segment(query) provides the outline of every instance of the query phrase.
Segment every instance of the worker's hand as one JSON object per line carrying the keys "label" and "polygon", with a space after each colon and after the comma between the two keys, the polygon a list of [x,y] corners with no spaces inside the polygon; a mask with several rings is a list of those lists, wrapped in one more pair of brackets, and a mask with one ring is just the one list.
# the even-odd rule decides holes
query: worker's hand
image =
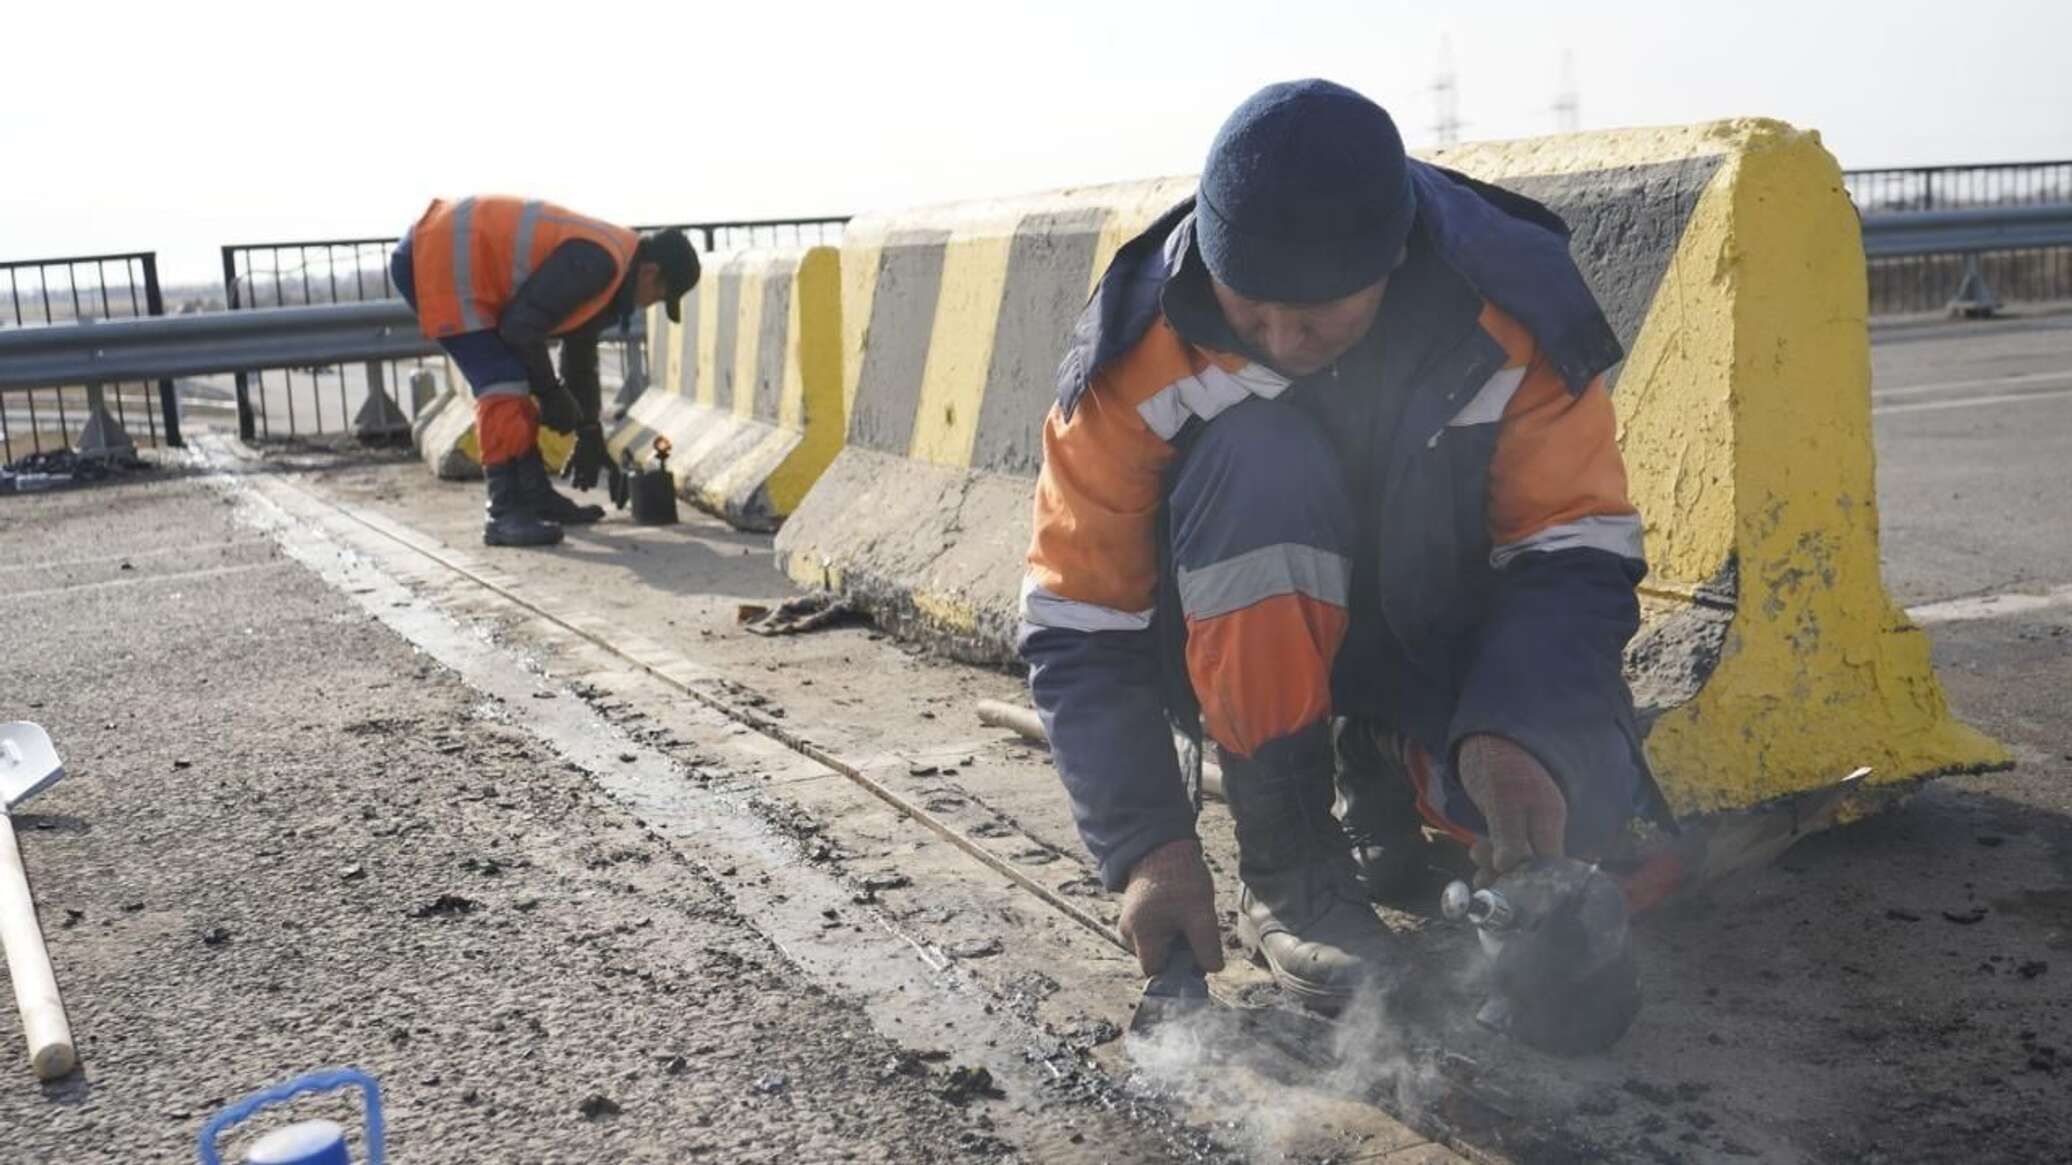
{"label": "worker's hand", "polygon": [[1488,822],[1488,836],[1474,845],[1470,854],[1477,868],[1476,886],[1483,887],[1532,857],[1563,857],[1567,807],[1562,791],[1538,760],[1514,742],[1494,735],[1476,735],[1465,738],[1459,747],[1457,763],[1462,787]]}
{"label": "worker's hand", "polygon": [[547,427],[563,432],[574,432],[582,422],[582,417],[575,398],[564,385],[557,381],[550,388],[535,384],[534,392],[538,401],[541,423]]}
{"label": "worker's hand", "polygon": [[610,455],[599,423],[589,422],[575,428],[575,443],[567,467],[567,475],[572,487],[581,492],[596,487],[600,472],[607,468]]}
{"label": "worker's hand", "polygon": [[1188,838],[1169,841],[1140,858],[1130,872],[1117,929],[1135,954],[1146,977],[1160,973],[1174,940],[1184,935],[1200,968],[1211,973],[1223,967],[1219,928],[1215,914],[1213,882],[1197,840]]}

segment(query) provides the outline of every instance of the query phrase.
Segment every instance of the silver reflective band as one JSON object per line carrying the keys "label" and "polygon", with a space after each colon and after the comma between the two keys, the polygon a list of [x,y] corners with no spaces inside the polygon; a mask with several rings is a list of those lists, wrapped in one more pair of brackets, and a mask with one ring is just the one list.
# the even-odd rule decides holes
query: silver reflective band
{"label": "silver reflective band", "polygon": [[1344,608],[1348,601],[1350,569],[1349,561],[1342,555],[1297,543],[1283,543],[1256,549],[1204,568],[1178,571],[1178,585],[1183,609],[1189,618],[1204,619],[1226,614],[1283,594],[1299,594]]}
{"label": "silver reflective band", "polygon": [[630,253],[621,251],[608,224],[581,215],[555,215],[542,213],[542,220],[557,225],[578,226],[588,228],[596,235],[595,241],[619,258],[622,262],[630,260]]}
{"label": "silver reflective band", "polygon": [[500,381],[474,389],[474,395],[476,399],[492,396],[520,396],[529,395],[530,391],[528,383],[524,381]]}
{"label": "silver reflective band", "polygon": [[1210,363],[1199,372],[1180,377],[1138,406],[1139,415],[1156,436],[1171,442],[1192,415],[1207,422],[1251,395],[1270,400],[1277,398],[1290,382],[1260,365],[1252,364],[1232,373]]}
{"label": "silver reflective band", "polygon": [[1492,566],[1501,570],[1519,555],[1530,552],[1542,553],[1573,549],[1598,549],[1636,560],[1643,560],[1643,524],[1638,514],[1587,517],[1553,526],[1515,542],[1494,547],[1490,557]]}
{"label": "silver reflective band", "polygon": [[1501,370],[1491,376],[1477,392],[1447,424],[1452,427],[1468,426],[1495,423],[1501,421],[1510,403],[1521,386],[1527,370],[1521,366]]}
{"label": "silver reflective band", "polygon": [[1022,621],[1042,627],[1090,632],[1107,631],[1141,631],[1150,628],[1152,611],[1127,612],[1058,596],[1025,577],[1021,592],[1020,610]]}
{"label": "silver reflective band", "polygon": [[453,214],[453,268],[456,297],[459,304],[463,331],[469,332],[483,330],[483,325],[475,310],[472,276],[472,237],[471,222],[475,199],[470,197],[462,200],[455,208]]}
{"label": "silver reflective band", "polygon": [[517,230],[512,262],[511,288],[514,294],[530,275],[530,260],[534,235],[542,212],[540,200],[527,200],[523,204]]}

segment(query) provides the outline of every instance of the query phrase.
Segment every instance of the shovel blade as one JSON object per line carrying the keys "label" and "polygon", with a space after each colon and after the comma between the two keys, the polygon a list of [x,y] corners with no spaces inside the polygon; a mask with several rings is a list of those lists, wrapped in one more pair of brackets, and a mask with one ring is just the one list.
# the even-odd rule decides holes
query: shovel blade
{"label": "shovel blade", "polygon": [[11,812],[63,776],[62,764],[48,734],[40,725],[29,722],[10,722],[0,725],[0,812]]}

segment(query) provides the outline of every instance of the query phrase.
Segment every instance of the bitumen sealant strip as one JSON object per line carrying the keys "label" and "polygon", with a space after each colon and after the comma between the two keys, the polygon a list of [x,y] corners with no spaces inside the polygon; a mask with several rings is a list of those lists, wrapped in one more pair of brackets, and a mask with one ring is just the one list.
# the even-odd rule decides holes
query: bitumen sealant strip
{"label": "bitumen sealant strip", "polygon": [[[486,578],[439,560],[401,528],[380,530],[381,519],[323,499],[282,477],[230,472],[208,479],[237,497],[241,519],[275,539],[285,554],[510,713],[512,723],[535,735],[685,856],[709,869],[732,865],[768,873],[768,878],[729,878],[724,885],[742,913],[812,980],[858,1001],[878,1029],[910,1048],[952,1048],[958,1062],[987,1069],[1034,1119],[1007,1121],[1041,1160],[1104,1160],[1098,1125],[1111,1120],[1155,1128],[1180,1160],[1218,1160],[1223,1156],[1207,1135],[1118,1086],[1065,1042],[1001,1006],[971,973],[879,909],[856,903],[854,887],[802,857],[794,839],[771,828],[741,785],[700,786],[674,758],[621,731],[575,694],[529,667],[519,653],[457,618],[405,582],[409,557],[426,558],[473,583],[481,603],[523,620],[545,621],[696,698],[669,726],[725,768],[763,769],[780,782],[833,777],[858,778],[721,706],[690,686],[689,663],[647,643],[627,647],[599,637],[610,630],[584,618],[557,618]],[[1069,1105],[1089,1135],[1075,1145],[1041,1113]],[[987,873],[1000,873],[991,857],[960,841],[957,848]],[[871,790],[907,813],[895,792]],[[570,698],[538,699],[543,691]]]}
{"label": "bitumen sealant strip", "polygon": [[556,611],[545,602],[532,598],[523,582],[479,563],[380,515],[304,493],[313,501],[525,609],[532,615],[579,636],[722,715],[793,750],[850,781],[961,850],[1097,936],[1121,949],[1119,938],[1099,918],[1014,864],[979,844],[926,808],[925,802],[908,796],[872,776],[867,766],[822,747],[749,704],[727,697],[728,680],[670,649],[594,617]]}

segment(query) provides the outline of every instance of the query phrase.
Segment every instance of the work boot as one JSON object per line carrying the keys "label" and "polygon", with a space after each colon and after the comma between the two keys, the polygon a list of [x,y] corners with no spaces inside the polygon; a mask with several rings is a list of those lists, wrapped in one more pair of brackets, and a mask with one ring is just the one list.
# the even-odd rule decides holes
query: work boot
{"label": "work boot", "polygon": [[590,524],[603,520],[605,509],[601,506],[580,504],[555,490],[539,450],[535,449],[513,463],[522,467],[528,493],[534,501],[536,511],[546,518],[563,526]]}
{"label": "work boot", "polygon": [[1346,835],[1359,881],[1369,901],[1401,906],[1432,901],[1447,877],[1429,866],[1431,846],[1425,841],[1414,791],[1394,739],[1369,721],[1350,718],[1339,721],[1333,730],[1338,815]]}
{"label": "work boot", "polygon": [[1384,985],[1398,968],[1397,942],[1371,909],[1358,880],[1346,836],[1333,816],[1329,733],[1321,726],[1269,744],[1255,758],[1223,757],[1224,791],[1236,825],[1241,890],[1237,932],[1285,991],[1310,1008],[1328,1013],[1342,1009],[1364,985]]}
{"label": "work boot", "polygon": [[486,546],[544,546],[562,542],[563,532],[559,525],[543,517],[536,501],[526,487],[526,473],[521,460],[485,467],[488,501],[483,537]]}

